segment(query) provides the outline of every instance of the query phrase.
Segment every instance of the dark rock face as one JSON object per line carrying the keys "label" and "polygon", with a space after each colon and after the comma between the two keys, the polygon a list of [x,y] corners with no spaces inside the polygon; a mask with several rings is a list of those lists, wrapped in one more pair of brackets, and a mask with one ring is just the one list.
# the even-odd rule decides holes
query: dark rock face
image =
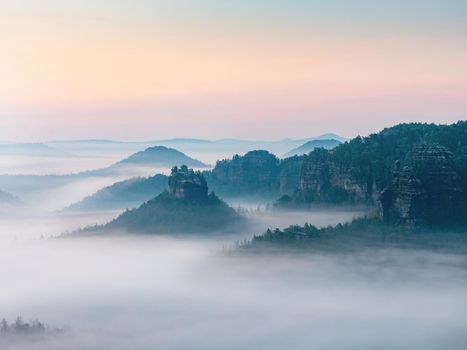
{"label": "dark rock face", "polygon": [[381,215],[386,222],[405,224],[410,226],[427,225],[439,225],[449,223],[461,222],[467,220],[467,197],[461,181],[461,176],[455,169],[455,162],[454,155],[444,147],[437,145],[429,145],[416,148],[412,155],[412,165],[404,167],[401,171],[398,161],[396,163],[391,184],[382,191],[380,198]]}
{"label": "dark rock face", "polygon": [[302,197],[305,202],[312,202],[316,201],[333,203],[347,201],[359,202],[365,201],[371,196],[373,189],[373,184],[363,183],[356,178],[353,174],[352,169],[337,165],[332,158],[332,154],[324,150],[318,150],[305,157],[300,174],[298,195]]}
{"label": "dark rock face", "polygon": [[386,222],[397,223],[405,223],[411,225],[415,225],[424,224],[427,214],[427,194],[420,180],[415,176],[412,168],[408,167],[404,167],[404,169],[395,171],[391,186],[383,190],[380,195],[381,211],[383,218]]}
{"label": "dark rock face", "polygon": [[172,168],[171,175],[169,179],[169,192],[174,198],[181,199],[188,201],[196,201],[205,200],[208,196],[208,188],[206,180],[201,173],[195,172],[191,169],[189,169],[185,166],[181,166],[180,168],[176,167]]}
{"label": "dark rock face", "polygon": [[211,172],[205,172],[210,188],[217,193],[227,196],[261,196],[276,197],[281,194],[292,194],[298,187],[299,174],[303,157],[291,157],[280,161],[275,155],[263,150],[257,150],[246,153],[244,156],[235,155],[232,159],[219,161]]}
{"label": "dark rock face", "polygon": [[296,156],[288,158],[281,160],[279,168],[279,195],[291,195],[296,192],[299,186],[300,180],[300,173],[304,157]]}

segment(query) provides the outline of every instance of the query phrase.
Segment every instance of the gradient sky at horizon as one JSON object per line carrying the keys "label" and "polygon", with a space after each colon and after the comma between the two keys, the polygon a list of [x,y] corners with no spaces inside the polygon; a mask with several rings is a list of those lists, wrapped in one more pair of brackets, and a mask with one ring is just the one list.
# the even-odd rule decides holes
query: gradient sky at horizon
{"label": "gradient sky at horizon", "polygon": [[448,123],[467,118],[467,0],[395,0],[391,1],[359,0],[287,0],[197,0],[78,0],[70,1],[36,0],[0,1],[0,141],[93,138],[135,140],[179,137],[272,139],[286,137],[306,137],[333,131],[345,136],[364,135],[395,123],[417,121]]}

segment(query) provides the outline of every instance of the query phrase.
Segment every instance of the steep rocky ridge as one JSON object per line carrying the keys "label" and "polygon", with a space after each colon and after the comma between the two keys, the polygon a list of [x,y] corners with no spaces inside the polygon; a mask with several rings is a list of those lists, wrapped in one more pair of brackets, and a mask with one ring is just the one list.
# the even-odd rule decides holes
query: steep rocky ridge
{"label": "steep rocky ridge", "polygon": [[[451,125],[417,124],[401,124],[364,138],[360,137],[355,138],[341,145],[330,151],[318,149],[305,156],[300,174],[299,190],[291,199],[291,203],[316,203],[320,202],[329,203],[354,202],[375,203],[381,192],[391,183],[393,176],[393,165],[397,159],[402,170],[405,166],[426,167],[425,171],[419,168],[419,173],[427,177],[424,181],[435,187],[442,182],[442,177],[429,173],[431,159],[441,155],[446,158],[446,154],[435,148],[426,148],[425,152],[420,152],[417,148],[426,145],[438,145],[444,147],[446,152],[450,152],[449,161],[452,167],[458,174],[460,183],[465,183],[467,168],[467,122],[459,122]],[[410,176],[407,172],[399,174],[400,178]]]}
{"label": "steep rocky ridge", "polygon": [[188,167],[184,165],[179,168],[177,167],[172,168],[171,175],[169,178],[169,193],[175,198],[187,201],[199,201],[205,200],[208,196],[208,188],[207,183],[204,177],[201,173],[192,171],[194,169],[188,169]]}
{"label": "steep rocky ridge", "polygon": [[416,148],[412,154],[412,165],[401,168],[400,161],[395,163],[393,178],[391,184],[382,191],[380,198],[382,218],[387,222],[406,224],[411,226],[426,225],[438,225],[450,223],[458,223],[467,221],[467,190],[463,181],[463,174],[457,172],[454,154],[445,147],[438,145],[425,145]]}

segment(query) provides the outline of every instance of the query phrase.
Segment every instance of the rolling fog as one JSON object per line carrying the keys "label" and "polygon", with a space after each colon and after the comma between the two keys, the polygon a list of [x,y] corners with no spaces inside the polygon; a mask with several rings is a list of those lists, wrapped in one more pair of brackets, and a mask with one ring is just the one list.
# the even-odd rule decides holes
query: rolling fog
{"label": "rolling fog", "polygon": [[[223,253],[223,249],[233,238],[178,238],[134,236],[105,238],[55,239],[38,239],[47,229],[57,232],[68,227],[75,227],[79,222],[106,221],[107,217],[95,215],[86,217],[33,218],[22,224],[14,219],[1,220],[0,279],[4,281],[0,290],[0,316],[12,321],[20,314],[25,320],[37,318],[53,327],[69,326],[69,330],[59,334],[7,337],[0,341],[2,349],[237,349],[415,349],[463,349],[466,340],[465,326],[467,318],[467,257],[417,251],[363,251],[355,255],[325,254],[293,254],[250,256]],[[327,215],[312,214],[309,219],[334,221],[344,219],[350,213],[327,213]]]}
{"label": "rolling fog", "polygon": [[349,257],[329,256],[240,258],[218,255],[216,243],[208,242],[189,242],[160,239],[133,239],[40,242],[18,245],[6,245],[1,253],[0,276],[6,282],[0,292],[1,309],[4,316],[13,319],[19,314],[24,317],[37,318],[51,325],[71,325],[71,330],[64,334],[32,343],[25,339],[14,339],[14,348],[20,344],[26,349],[235,349],[282,348],[306,349],[315,348],[338,349],[386,349],[440,349],[447,344],[449,349],[462,349],[465,341],[465,323],[467,316],[465,258],[433,255],[417,252],[382,252],[378,255]]}
{"label": "rolling fog", "polygon": [[75,197],[78,189],[64,188],[53,190],[28,212],[23,209],[16,213],[3,213],[0,217],[0,315],[11,322],[21,315],[24,320],[37,319],[53,327],[70,326],[65,332],[40,335],[0,337],[0,349],[66,350],[203,349],[414,349],[464,349],[467,341],[467,257],[409,250],[368,250],[353,254],[293,254],[248,256],[227,252],[238,240],[248,239],[266,229],[308,222],[320,226],[332,225],[350,220],[363,213],[330,211],[273,213],[255,209],[260,203],[231,203],[250,209],[251,226],[237,235],[205,238],[179,237],[124,236],[65,239],[49,238],[88,225],[107,222],[119,212],[67,214],[44,210],[57,206],[58,197]]}

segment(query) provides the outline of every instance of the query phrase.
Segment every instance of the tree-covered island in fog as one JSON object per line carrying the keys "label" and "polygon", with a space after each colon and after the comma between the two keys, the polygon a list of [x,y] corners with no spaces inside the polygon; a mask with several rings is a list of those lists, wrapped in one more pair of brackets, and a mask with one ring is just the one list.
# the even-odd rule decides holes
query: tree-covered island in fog
{"label": "tree-covered island in fog", "polygon": [[286,252],[290,250],[310,252],[310,251],[336,253],[348,253],[376,249],[407,249],[462,254],[467,254],[467,225],[441,227],[432,227],[425,225],[412,226],[407,224],[397,224],[385,222],[379,216],[357,218],[346,223],[320,228],[310,224],[301,225],[292,225],[283,229],[269,229],[262,234],[256,235],[249,241],[243,242],[239,247],[239,251],[252,253],[267,252]]}
{"label": "tree-covered island in fog", "polygon": [[193,233],[222,232],[229,231],[235,226],[242,222],[242,217],[212,192],[208,193],[208,187],[204,175],[184,165],[180,167],[173,167],[169,179],[169,191],[165,191],[137,208],[126,211],[115,219],[104,226],[89,229],[85,231],[117,231],[141,233]]}

